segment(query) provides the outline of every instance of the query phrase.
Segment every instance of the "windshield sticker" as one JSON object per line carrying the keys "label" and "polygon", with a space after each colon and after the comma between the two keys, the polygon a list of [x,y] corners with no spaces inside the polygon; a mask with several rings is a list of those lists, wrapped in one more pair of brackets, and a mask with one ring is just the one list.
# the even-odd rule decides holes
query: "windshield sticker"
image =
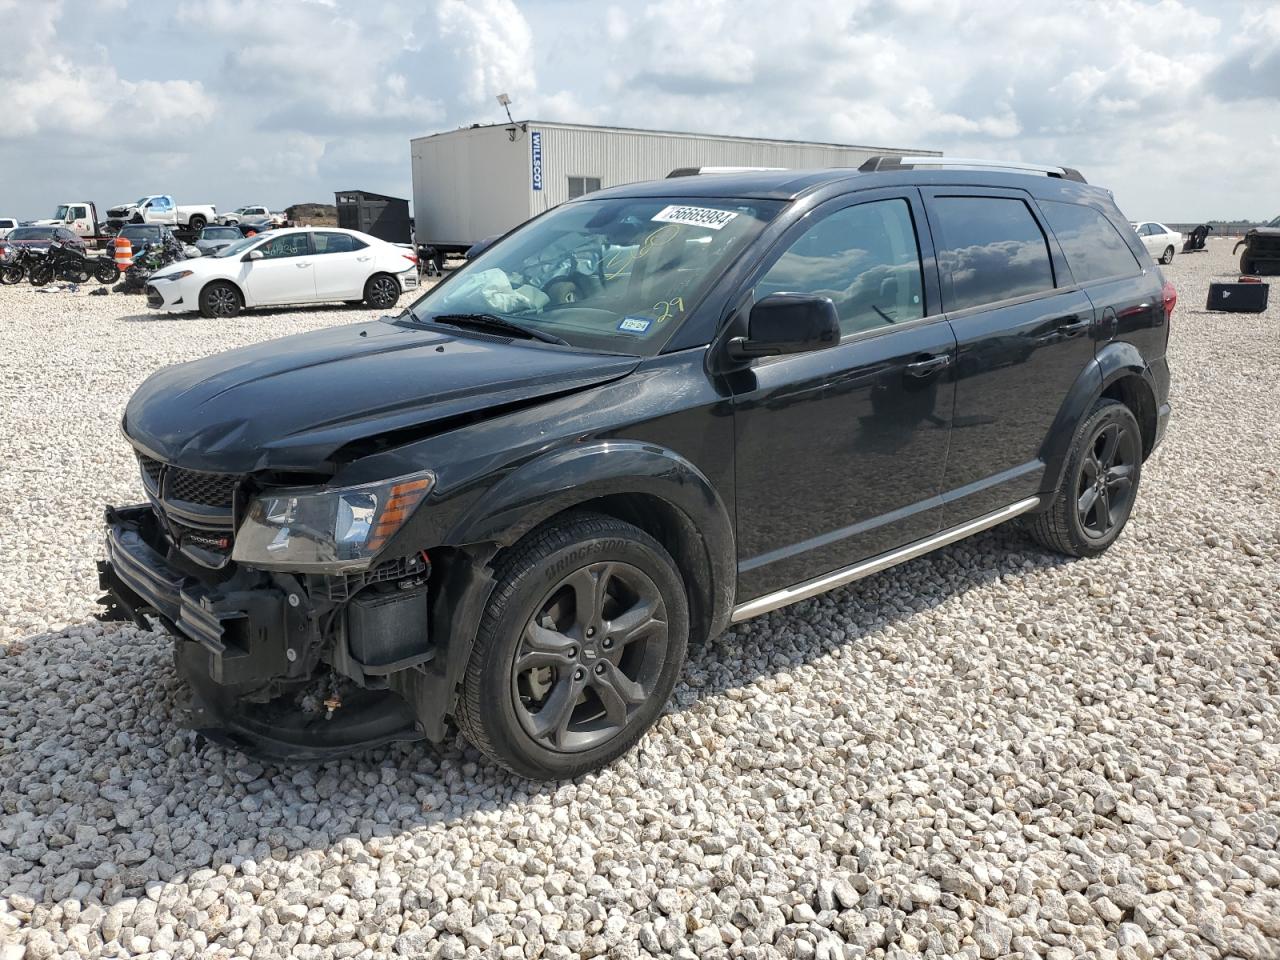
{"label": "windshield sticker", "polygon": [[642,334],[647,332],[653,321],[652,318],[637,316],[627,316],[622,319],[617,328],[621,332],[635,333]]}
{"label": "windshield sticker", "polygon": [[655,215],[651,221],[702,227],[714,230],[720,230],[739,215],[735,212],[711,208],[682,205],[669,205]]}

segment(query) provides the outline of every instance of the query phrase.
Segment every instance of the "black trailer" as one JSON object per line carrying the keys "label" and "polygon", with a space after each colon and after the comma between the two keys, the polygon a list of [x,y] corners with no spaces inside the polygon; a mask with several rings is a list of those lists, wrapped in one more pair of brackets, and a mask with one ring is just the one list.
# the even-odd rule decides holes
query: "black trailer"
{"label": "black trailer", "polygon": [[335,192],[338,226],[342,228],[356,230],[393,243],[411,243],[411,227],[408,200],[360,190]]}

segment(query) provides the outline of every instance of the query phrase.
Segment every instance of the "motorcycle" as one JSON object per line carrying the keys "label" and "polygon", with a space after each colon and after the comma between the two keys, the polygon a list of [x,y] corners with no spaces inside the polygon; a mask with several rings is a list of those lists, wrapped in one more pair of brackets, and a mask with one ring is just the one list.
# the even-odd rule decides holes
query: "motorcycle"
{"label": "motorcycle", "polygon": [[132,293],[142,292],[151,274],[165,266],[186,258],[183,246],[174,239],[166,239],[163,243],[146,242],[135,255],[133,264],[125,273],[121,284],[116,287],[117,292]]}
{"label": "motorcycle", "polygon": [[40,266],[45,258],[46,254],[24,247],[7,256],[0,268],[0,283],[7,285],[17,284],[27,277],[31,270]]}
{"label": "motorcycle", "polygon": [[33,285],[40,286],[56,278],[75,283],[87,283],[92,276],[102,283],[108,283],[115,279],[118,272],[113,261],[102,257],[91,258],[57,241],[52,241],[47,254],[41,263],[28,269],[28,279]]}

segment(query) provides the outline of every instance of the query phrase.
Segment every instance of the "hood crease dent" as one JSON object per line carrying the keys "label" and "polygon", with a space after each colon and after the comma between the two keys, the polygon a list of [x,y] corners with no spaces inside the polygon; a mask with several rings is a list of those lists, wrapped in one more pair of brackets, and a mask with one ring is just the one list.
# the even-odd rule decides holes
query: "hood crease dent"
{"label": "hood crease dent", "polygon": [[574,392],[624,376],[636,368],[639,357],[590,353],[516,341],[475,338],[385,321],[329,328],[257,344],[159,370],[139,386],[126,407],[124,423],[128,438],[157,458],[196,471],[245,474],[265,470],[309,472],[331,466],[334,453],[349,447],[353,452],[381,435],[420,436],[438,422],[442,428],[482,413]]}

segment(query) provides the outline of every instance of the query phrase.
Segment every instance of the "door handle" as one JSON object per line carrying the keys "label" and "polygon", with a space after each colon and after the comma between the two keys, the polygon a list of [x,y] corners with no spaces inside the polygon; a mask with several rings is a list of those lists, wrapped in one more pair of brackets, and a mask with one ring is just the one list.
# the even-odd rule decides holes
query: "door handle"
{"label": "door handle", "polygon": [[940,354],[926,357],[908,364],[905,369],[907,375],[918,378],[922,378],[930,376],[934,373],[947,367],[951,364],[953,359],[951,354]]}
{"label": "door handle", "polygon": [[1092,325],[1093,320],[1088,318],[1081,320],[1074,315],[1062,318],[1056,331],[1065,337],[1073,337],[1088,330]]}
{"label": "door handle", "polygon": [[304,268],[310,266],[309,262],[300,262],[295,265],[299,268]]}
{"label": "door handle", "polygon": [[361,256],[356,259],[360,262],[367,262],[372,258],[369,256]]}

